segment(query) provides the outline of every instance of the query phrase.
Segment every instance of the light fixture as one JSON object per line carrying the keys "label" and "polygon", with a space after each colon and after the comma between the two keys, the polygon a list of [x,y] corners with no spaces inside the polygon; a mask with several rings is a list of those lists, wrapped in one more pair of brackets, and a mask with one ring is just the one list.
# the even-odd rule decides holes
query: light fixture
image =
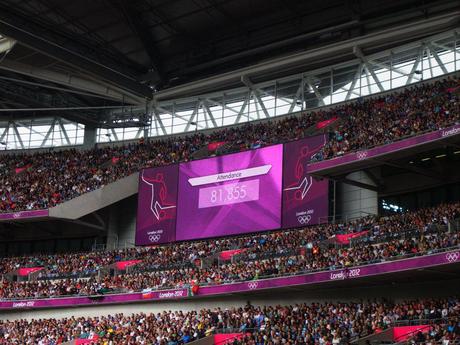
{"label": "light fixture", "polygon": [[440,158],[448,156],[445,154],[440,154],[440,155],[435,156],[435,158]]}
{"label": "light fixture", "polygon": [[432,158],[429,157],[421,159],[421,161],[427,161],[431,159]]}

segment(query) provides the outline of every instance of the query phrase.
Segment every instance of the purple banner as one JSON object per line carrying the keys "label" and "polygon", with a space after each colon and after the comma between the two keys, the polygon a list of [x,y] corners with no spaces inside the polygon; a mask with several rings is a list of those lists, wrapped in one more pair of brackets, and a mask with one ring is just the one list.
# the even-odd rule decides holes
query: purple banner
{"label": "purple banner", "polygon": [[138,203],[135,245],[147,245],[171,242],[175,240],[176,207],[177,203],[178,165],[170,165],[168,166],[141,170],[139,177],[139,188]]}
{"label": "purple banner", "polygon": [[140,301],[159,300],[168,300],[188,297],[188,289],[175,289],[173,290],[167,290],[138,293],[111,295],[101,295],[89,297],[75,297],[55,298],[31,300],[14,301],[0,302],[0,309],[15,309],[38,308],[47,308],[62,307],[102,304],[123,303]]}
{"label": "purple banner", "polygon": [[347,164],[352,162],[364,160],[398,151],[421,145],[448,137],[458,135],[460,134],[460,125],[455,125],[448,128],[428,133],[399,141],[367,150],[364,150],[347,154],[343,156],[323,161],[311,163],[307,166],[310,173],[319,171]]}
{"label": "purple banner", "polygon": [[23,211],[11,213],[0,213],[0,220],[14,220],[32,218],[43,217],[47,217],[49,216],[49,212],[46,208],[46,210],[37,210]]}
{"label": "purple banner", "polygon": [[307,173],[308,162],[311,160],[312,155],[316,153],[323,147],[326,142],[325,134],[305,139],[284,144],[283,179],[283,213],[282,228],[289,228],[317,224],[328,216],[328,189],[329,183],[327,179],[319,181],[315,179]]}
{"label": "purple banner", "polygon": [[179,188],[178,213],[176,231],[176,240],[186,240],[224,236],[275,229],[281,226],[281,189],[283,149],[282,145],[273,145],[265,148],[185,163],[179,164]]}
{"label": "purple banner", "polygon": [[419,257],[404,259],[396,261],[363,266],[359,266],[345,269],[313,273],[291,277],[284,277],[260,280],[256,280],[245,282],[215,286],[201,287],[197,295],[209,295],[224,294],[254,290],[259,290],[298,285],[306,285],[324,282],[337,281],[367,277],[388,273],[405,271],[446,264],[450,264],[456,262],[460,262],[460,250]]}
{"label": "purple banner", "polygon": [[[369,265],[360,266],[344,269],[319,272],[301,275],[250,281],[229,284],[201,287],[195,295],[200,296],[204,296],[251,291],[298,285],[306,285],[325,282],[338,281],[368,277],[382,274],[413,270],[418,270],[423,268],[456,263],[460,263],[460,249],[441,253]],[[153,300],[184,298],[189,297],[188,289],[178,289],[116,295],[105,295],[100,298],[78,297],[56,298],[33,300],[6,301],[0,302],[0,309],[48,308],[53,307],[63,307],[81,305],[123,303]]]}

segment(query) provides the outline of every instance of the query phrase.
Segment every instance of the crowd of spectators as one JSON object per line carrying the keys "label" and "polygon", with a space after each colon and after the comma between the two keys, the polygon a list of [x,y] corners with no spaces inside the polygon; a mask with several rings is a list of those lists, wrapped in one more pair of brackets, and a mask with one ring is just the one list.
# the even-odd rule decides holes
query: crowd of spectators
{"label": "crowd of spectators", "polygon": [[286,255],[296,253],[303,247],[311,247],[325,241],[333,242],[335,234],[366,233],[363,238],[367,243],[381,240],[396,239],[405,231],[421,230],[426,233],[430,228],[438,226],[446,226],[452,221],[460,218],[460,203],[445,203],[434,207],[382,217],[370,216],[347,222],[341,222],[317,225],[299,229],[275,231],[271,232],[190,242],[182,242],[150,247],[139,247],[109,251],[103,251],[55,255],[41,255],[18,257],[6,257],[0,259],[0,275],[12,272],[20,268],[35,267],[43,267],[38,275],[38,279],[50,279],[83,277],[97,274],[101,268],[124,260],[142,260],[136,267],[137,271],[159,270],[193,265],[197,260],[207,258],[227,250],[239,249],[243,252],[237,257],[241,260],[262,258],[266,256]]}
{"label": "crowd of spectators", "polygon": [[298,139],[305,136],[306,130],[323,120],[338,118],[334,123],[329,142],[315,158],[319,160],[326,159],[354,150],[374,145],[379,145],[408,136],[445,127],[459,121],[459,80],[455,77],[433,83],[414,86],[404,91],[386,96],[360,100],[333,108],[261,123],[226,128],[207,134],[199,133],[182,137],[172,137],[162,140],[154,140],[121,146],[105,147],[98,147],[88,151],[72,149],[68,150],[52,150],[40,153],[8,154],[0,156],[0,212],[8,212],[48,208],[87,192],[94,190],[147,167],[159,166],[192,159],[194,153],[202,149],[211,143],[226,143],[226,151],[238,151]]}
{"label": "crowd of spectators", "polygon": [[[82,268],[88,266],[85,259],[92,263],[94,258],[99,257],[99,261],[108,263],[114,259],[142,259],[142,263],[136,266],[127,273],[113,276],[109,275],[94,275],[89,278],[43,279],[27,282],[11,282],[5,279],[0,284],[0,298],[15,299],[51,297],[73,295],[92,295],[111,292],[135,292],[171,288],[190,288],[192,284],[204,285],[228,283],[258,279],[262,277],[288,275],[321,270],[331,270],[390,260],[403,256],[428,254],[447,248],[458,247],[460,243],[460,234],[455,226],[448,230],[448,224],[459,217],[460,203],[452,203],[377,219],[366,218],[346,224],[324,225],[314,226],[300,230],[280,231],[269,233],[206,241],[193,242],[109,252],[88,253],[86,258],[80,254],[65,256],[55,256],[53,260],[62,261],[62,269],[74,263],[76,269],[79,256]],[[366,240],[352,245],[341,246],[331,242],[332,234],[367,230]],[[221,262],[215,260],[208,265],[200,265],[193,262],[198,258],[205,258],[231,248],[245,249],[236,260]],[[15,258],[4,258],[2,264],[7,267],[18,264]],[[326,241],[318,241],[316,235],[326,233]],[[58,278],[53,274],[64,273],[57,271],[52,271],[50,278]],[[27,259],[21,259],[19,263],[27,262]],[[53,256],[47,256],[48,260],[52,261]],[[39,258],[28,258],[34,262]],[[51,274],[48,268],[45,274]]]}
{"label": "crowd of spectators", "polygon": [[425,132],[434,131],[451,125],[460,121],[460,86],[457,79],[444,82],[438,82],[420,87],[415,86],[407,89],[403,92],[396,94],[391,94],[381,98],[363,101],[358,101],[349,105],[339,126],[329,133],[329,139],[327,143],[316,157],[318,160],[327,159],[345,154],[349,152],[390,143],[399,139]]}
{"label": "crowd of spectators", "polygon": [[241,307],[206,309],[188,312],[178,311],[168,311],[148,314],[142,313],[127,315],[119,314],[96,317],[75,317],[60,319],[40,319],[8,321],[0,321],[0,344],[30,344],[53,345],[76,339],[92,339],[92,344],[111,345],[121,344],[166,345],[181,345],[216,333],[229,332],[241,333],[245,336],[234,344],[262,345],[288,344],[292,345],[311,344],[329,345],[336,344],[348,344],[352,340],[379,332],[401,322],[412,322],[430,325],[431,329],[428,336],[438,340],[457,340],[460,336],[460,302],[457,297],[435,299],[433,298],[399,302],[381,301],[372,301],[301,304],[282,306],[254,306],[250,304]]}

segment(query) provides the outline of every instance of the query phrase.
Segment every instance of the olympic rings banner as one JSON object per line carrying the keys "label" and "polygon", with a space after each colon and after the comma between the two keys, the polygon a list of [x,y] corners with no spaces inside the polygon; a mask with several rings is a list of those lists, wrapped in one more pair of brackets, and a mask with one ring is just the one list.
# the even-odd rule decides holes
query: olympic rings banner
{"label": "olympic rings banner", "polygon": [[328,186],[329,184],[327,179],[317,180],[308,174],[308,163],[313,155],[317,153],[326,143],[326,139],[324,135],[304,139],[284,144],[283,177],[283,201],[282,224],[282,228],[291,228],[317,224],[328,216]]}
{"label": "olympic rings banner", "polygon": [[[202,286],[193,297],[217,295],[253,291],[299,285],[305,285],[369,277],[383,274],[422,269],[423,268],[460,263],[460,249],[446,252],[391,261],[336,270],[324,271],[300,275],[248,281],[220,285]],[[167,300],[189,298],[192,296],[186,287],[181,289],[163,290],[113,295],[102,295],[89,297],[83,296],[29,300],[0,301],[0,310],[66,307],[86,305],[124,303],[159,300]]]}

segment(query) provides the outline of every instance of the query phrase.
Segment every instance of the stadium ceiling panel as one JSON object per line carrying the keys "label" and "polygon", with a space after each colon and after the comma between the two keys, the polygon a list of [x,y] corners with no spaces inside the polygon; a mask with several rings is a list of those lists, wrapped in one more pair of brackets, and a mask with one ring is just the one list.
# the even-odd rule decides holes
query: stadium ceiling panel
{"label": "stadium ceiling panel", "polygon": [[[152,106],[150,100],[165,101],[243,86],[240,71],[254,70],[254,66],[273,66],[260,73],[246,74],[252,84],[259,84],[285,76],[336,64],[356,57],[351,46],[339,53],[325,50],[320,55],[307,61],[295,60],[296,56],[380,33],[402,25],[408,25],[425,20],[427,24],[412,31],[408,30],[398,38],[383,38],[360,46],[363,56],[458,27],[458,2],[442,0],[402,0],[395,2],[384,0],[319,0],[305,1],[283,0],[135,0],[71,1],[49,0],[5,0],[0,3],[0,84],[2,107],[8,109],[63,107],[67,105],[76,109],[63,112],[59,115],[69,120],[92,126],[110,124],[111,107],[136,105],[145,109]],[[43,113],[31,110],[20,112],[0,112],[0,121],[43,117]],[[211,98],[200,102],[199,112],[205,113],[210,125],[215,123],[210,113],[219,101]],[[262,95],[256,88],[251,95],[256,97],[256,102],[248,101],[248,107],[257,107],[264,118],[268,112],[261,104]],[[340,74],[344,86],[352,79],[356,71]],[[324,95],[313,87],[312,96],[321,104]],[[363,67],[371,76],[376,66],[363,61]],[[284,90],[287,94],[295,93],[299,86],[292,85]],[[293,58],[292,63],[281,66],[275,62],[289,58]],[[306,80],[307,84],[316,84],[317,80]],[[426,47],[436,52],[439,47]],[[177,122],[186,121],[178,116]],[[266,95],[274,91],[265,90]]]}

